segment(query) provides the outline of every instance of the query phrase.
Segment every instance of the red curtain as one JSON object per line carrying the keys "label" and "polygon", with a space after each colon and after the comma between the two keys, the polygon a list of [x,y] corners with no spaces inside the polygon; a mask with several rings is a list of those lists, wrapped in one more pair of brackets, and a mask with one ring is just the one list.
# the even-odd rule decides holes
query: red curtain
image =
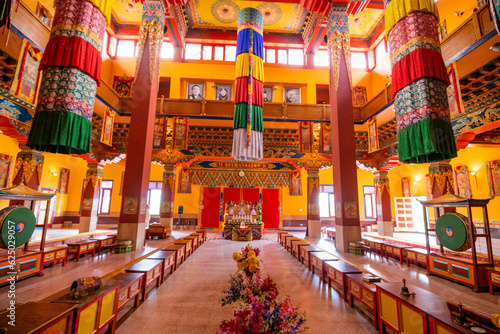
{"label": "red curtain", "polygon": [[220,188],[212,187],[203,187],[203,195],[201,217],[201,227],[208,228],[219,228],[219,219],[220,197]]}
{"label": "red curtain", "polygon": [[265,228],[270,228],[279,229],[279,189],[272,189],[262,188],[262,219]]}
{"label": "red curtain", "polygon": [[259,188],[243,188],[243,200],[246,202],[259,202],[259,192],[260,194]]}
{"label": "red curtain", "polygon": [[223,212],[225,215],[226,209],[226,203],[229,201],[235,202],[239,202],[240,200],[240,188],[232,188],[226,187],[225,189],[224,187],[223,204]]}

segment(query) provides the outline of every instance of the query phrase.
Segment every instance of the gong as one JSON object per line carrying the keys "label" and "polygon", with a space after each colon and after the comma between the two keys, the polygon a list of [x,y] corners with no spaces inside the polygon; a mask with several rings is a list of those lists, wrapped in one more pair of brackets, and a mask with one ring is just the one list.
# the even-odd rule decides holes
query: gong
{"label": "gong", "polygon": [[36,221],[34,214],[30,209],[20,205],[12,206],[0,210],[0,248],[5,248],[20,247],[29,241],[35,229]]}
{"label": "gong", "polygon": [[469,237],[469,228],[467,222],[467,217],[459,213],[454,212],[450,213],[446,213],[439,217],[436,223],[436,235],[441,244],[448,249],[456,251],[464,251],[471,248],[471,241]]}

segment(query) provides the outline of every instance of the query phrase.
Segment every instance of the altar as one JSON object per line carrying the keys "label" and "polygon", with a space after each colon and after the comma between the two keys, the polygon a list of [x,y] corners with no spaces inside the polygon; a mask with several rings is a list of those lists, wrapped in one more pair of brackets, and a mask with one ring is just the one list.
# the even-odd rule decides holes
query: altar
{"label": "altar", "polygon": [[241,201],[237,203],[229,201],[226,206],[224,217],[224,225],[222,233],[225,240],[243,241],[260,240],[262,237],[262,225],[261,206],[256,202],[247,202]]}

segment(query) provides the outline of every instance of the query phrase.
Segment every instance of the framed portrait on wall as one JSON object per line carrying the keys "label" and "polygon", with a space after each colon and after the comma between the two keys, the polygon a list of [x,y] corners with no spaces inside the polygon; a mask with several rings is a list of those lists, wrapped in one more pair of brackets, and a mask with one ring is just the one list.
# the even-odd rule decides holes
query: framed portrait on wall
{"label": "framed portrait on wall", "polygon": [[58,192],[61,194],[67,194],[68,192],[68,188],[70,172],[70,169],[62,168],[60,170],[60,174],[58,188]]}
{"label": "framed portrait on wall", "polygon": [[215,86],[215,100],[230,101],[232,100],[232,84],[222,83],[216,83]]}
{"label": "framed portrait on wall", "polygon": [[274,102],[274,93],[273,86],[264,86],[263,91],[263,101],[266,102]]}
{"label": "framed portrait on wall", "polygon": [[186,95],[186,99],[191,99],[200,100],[205,98],[205,83],[195,82],[188,82],[187,84]]}
{"label": "framed portrait on wall", "polygon": [[299,87],[291,87],[285,86],[283,92],[284,90],[284,99],[285,103],[301,103],[301,88]]}

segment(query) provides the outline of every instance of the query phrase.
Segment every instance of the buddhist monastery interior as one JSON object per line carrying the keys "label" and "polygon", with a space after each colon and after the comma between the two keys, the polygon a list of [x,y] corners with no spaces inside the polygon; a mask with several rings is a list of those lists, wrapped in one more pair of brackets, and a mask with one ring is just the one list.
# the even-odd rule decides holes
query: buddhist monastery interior
{"label": "buddhist monastery interior", "polygon": [[324,333],[500,333],[500,0],[1,0],[0,17],[0,333]]}

